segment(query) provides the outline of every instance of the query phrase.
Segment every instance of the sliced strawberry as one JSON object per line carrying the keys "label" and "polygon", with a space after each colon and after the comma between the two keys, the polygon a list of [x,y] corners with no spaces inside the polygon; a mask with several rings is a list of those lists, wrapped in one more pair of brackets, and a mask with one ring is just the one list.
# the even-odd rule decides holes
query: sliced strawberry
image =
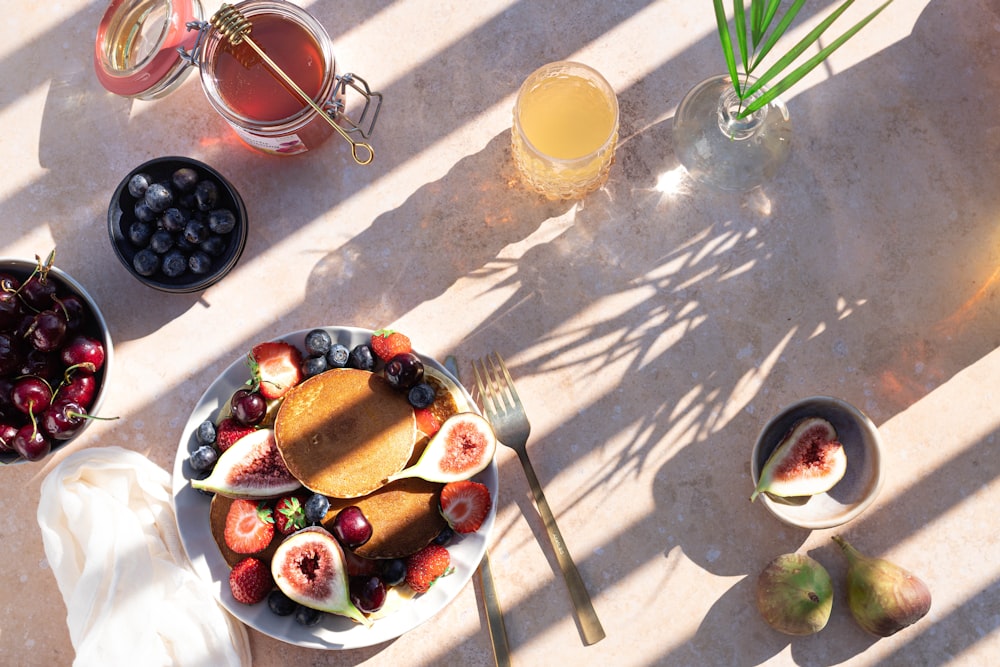
{"label": "sliced strawberry", "polygon": [[305,512],[304,507],[296,496],[286,496],[279,499],[275,505],[274,513],[273,513],[276,531],[284,535],[288,535],[306,526]]}
{"label": "sliced strawberry", "polygon": [[412,590],[418,593],[426,592],[437,579],[451,572],[450,555],[446,548],[432,543],[407,558],[405,580]]}
{"label": "sliced strawberry", "polygon": [[420,408],[414,410],[418,430],[428,436],[432,436],[440,430],[442,423],[438,416],[430,408]]}
{"label": "sliced strawberry", "polygon": [[373,333],[371,340],[371,347],[377,356],[384,361],[388,361],[393,357],[400,354],[408,353],[412,351],[411,342],[407,336],[399,332],[389,329],[379,329]]}
{"label": "sliced strawberry", "polygon": [[242,554],[252,554],[261,552],[269,545],[274,535],[274,521],[271,509],[265,504],[257,501],[245,499],[233,500],[228,511],[224,532],[224,541],[232,551]]}
{"label": "sliced strawberry", "polygon": [[258,603],[265,599],[274,586],[272,576],[267,565],[257,558],[249,557],[241,561],[231,570],[229,580],[233,597],[239,602],[250,605]]}
{"label": "sliced strawberry", "polygon": [[220,453],[224,452],[228,449],[238,440],[244,436],[255,431],[254,427],[241,425],[232,418],[228,417],[220,422],[217,428],[216,442],[216,446]]}
{"label": "sliced strawberry", "polygon": [[270,400],[280,398],[302,380],[302,353],[294,346],[278,340],[259,344],[253,348],[249,358],[254,383],[265,398]]}
{"label": "sliced strawberry", "polygon": [[441,513],[454,531],[458,533],[471,533],[479,529],[489,513],[491,506],[491,498],[488,488],[483,484],[469,480],[463,480],[446,484],[443,488],[440,495],[440,505]]}

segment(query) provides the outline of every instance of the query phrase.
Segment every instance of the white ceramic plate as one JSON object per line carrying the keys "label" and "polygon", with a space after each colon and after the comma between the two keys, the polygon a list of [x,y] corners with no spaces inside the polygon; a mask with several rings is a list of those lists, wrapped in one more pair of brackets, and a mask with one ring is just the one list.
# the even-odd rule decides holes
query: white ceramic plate
{"label": "white ceramic plate", "polygon": [[[496,461],[474,478],[487,486],[494,501],[489,515],[480,530],[472,534],[456,537],[447,545],[455,571],[438,581],[429,591],[406,602],[397,610],[367,628],[343,617],[327,614],[319,624],[308,628],[298,624],[293,616],[279,617],[270,611],[266,601],[250,606],[234,601],[228,584],[229,568],[216,546],[209,524],[210,497],[190,487],[191,470],[187,464],[189,453],[194,446],[194,432],[201,422],[213,418],[235,390],[246,383],[250,373],[243,357],[232,363],[207,389],[187,421],[179,443],[173,471],[173,491],[179,534],[196,574],[211,583],[216,595],[226,609],[248,626],[265,634],[293,645],[322,649],[347,649],[365,647],[394,639],[431,618],[459,594],[481,562],[494,521],[498,484]],[[335,341],[350,347],[370,341],[371,331],[357,328],[325,327]],[[280,338],[304,350],[304,339],[309,330],[301,330]],[[416,351],[423,361],[459,383],[439,362]],[[462,388],[470,407],[475,405],[468,393]]]}

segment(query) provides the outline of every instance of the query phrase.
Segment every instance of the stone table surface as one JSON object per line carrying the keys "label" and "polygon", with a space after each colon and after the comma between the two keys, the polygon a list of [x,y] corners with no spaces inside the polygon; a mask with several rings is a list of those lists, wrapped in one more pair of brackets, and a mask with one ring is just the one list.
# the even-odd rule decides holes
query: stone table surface
{"label": "stone table surface", "polygon": [[[69,452],[111,445],[132,449],[170,470],[186,418],[211,380],[257,342],[317,325],[395,326],[435,357],[455,356],[466,381],[470,361],[496,349],[507,359],[532,420],[531,458],[608,635],[585,647],[570,613],[569,598],[516,456],[500,449],[498,515],[489,545],[515,665],[987,665],[1000,653],[1000,547],[995,518],[1000,502],[1000,187],[1000,9],[994,0],[902,0],[785,95],[794,126],[792,157],[773,180],[746,194],[714,192],[689,181],[672,152],[671,123],[679,102],[694,84],[724,70],[710,2],[685,0],[429,2],[302,3],[331,33],[339,70],[358,72],[385,95],[371,166],[358,167],[337,138],[302,156],[275,157],[248,150],[211,108],[195,75],[165,99],[147,102],[112,96],[95,79],[91,54],[104,3],[64,0],[58,3],[6,2],[0,40],[0,255],[30,258],[57,248],[57,264],[84,284],[103,309],[115,344],[113,379],[103,410],[118,421],[97,424],[47,460],[0,469],[0,665],[70,665],[74,656],[63,601],[45,555],[35,515],[43,478]],[[175,154],[201,159],[226,174],[246,198],[252,227],[243,257],[223,282],[192,296],[160,293],[133,281],[113,255],[104,227],[109,195],[127,171],[149,158]],[[887,472],[880,496],[864,514],[840,528],[809,531],[781,523],[759,503],[750,504],[750,449],[763,424],[784,405],[816,393],[838,396],[865,411],[882,432]],[[577,202],[551,203],[520,188],[509,154],[510,112],[518,85],[537,66],[559,59],[581,60],[600,70],[618,91],[622,139],[607,187]],[[768,561],[782,552],[808,553],[825,564],[841,592],[847,567],[829,538],[835,533],[920,575],[934,593],[927,617],[890,638],[876,639],[855,625],[839,592],[828,627],[815,636],[794,638],[770,630],[753,607],[754,579]],[[393,641],[362,649],[330,652],[293,647],[251,630],[253,665],[492,665],[480,586],[474,579],[437,617]],[[833,2],[811,3],[792,31],[803,36]],[[856,19],[878,3],[865,0],[849,11]]]}

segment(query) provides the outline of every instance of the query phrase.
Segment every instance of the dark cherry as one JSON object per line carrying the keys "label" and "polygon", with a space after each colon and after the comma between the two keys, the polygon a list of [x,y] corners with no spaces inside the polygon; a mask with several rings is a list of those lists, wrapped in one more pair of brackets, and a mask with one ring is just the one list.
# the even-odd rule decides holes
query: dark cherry
{"label": "dark cherry", "polygon": [[34,320],[30,328],[28,337],[31,344],[35,349],[44,352],[49,352],[62,348],[66,338],[66,321],[53,310],[44,310],[34,315]]}
{"label": "dark cherry", "polygon": [[56,391],[56,400],[61,401],[71,402],[89,410],[95,398],[97,386],[96,378],[93,374],[79,369],[71,373],[68,381],[60,386]]}
{"label": "dark cherry", "polygon": [[384,371],[385,378],[391,386],[401,389],[408,389],[422,381],[424,373],[424,365],[418,356],[412,353],[403,353],[393,357],[386,363]]}
{"label": "dark cherry", "polygon": [[83,335],[77,335],[61,349],[60,359],[67,367],[78,366],[94,373],[101,369],[105,360],[105,349],[101,342],[93,338]]}
{"label": "dark cherry", "polygon": [[74,294],[67,294],[56,298],[54,310],[60,315],[66,324],[67,332],[71,334],[78,332],[86,321],[87,313],[86,307],[81,298]]}
{"label": "dark cherry", "polygon": [[386,587],[380,578],[376,576],[359,576],[350,578],[349,587],[350,599],[359,610],[364,613],[373,613],[381,609],[386,599]]}
{"label": "dark cherry", "polygon": [[8,273],[0,273],[0,291],[8,291],[12,292],[17,290],[20,285],[20,280],[15,276]]}
{"label": "dark cherry", "polygon": [[0,418],[6,419],[14,416],[21,417],[20,411],[15,408],[12,399],[12,392],[14,380],[6,377],[0,377]]}
{"label": "dark cherry", "polygon": [[0,376],[7,376],[15,374],[19,371],[24,360],[20,346],[15,338],[12,334],[5,332],[0,332]]}
{"label": "dark cherry", "polygon": [[22,377],[15,381],[11,391],[12,402],[16,408],[25,414],[39,415],[50,402],[52,397],[52,391],[48,383],[40,378],[32,376],[30,377]]}
{"label": "dark cherry", "polygon": [[44,273],[36,273],[23,283],[19,291],[19,293],[26,303],[38,310],[48,309],[52,304],[54,296],[56,292],[56,284]]}
{"label": "dark cherry", "polygon": [[51,443],[37,428],[34,424],[29,423],[21,427],[13,438],[12,443],[14,449],[20,456],[29,461],[37,461],[46,456],[51,450]]}
{"label": "dark cherry", "polygon": [[30,375],[39,377],[49,382],[57,380],[62,372],[63,367],[59,361],[57,352],[42,352],[33,348],[29,348],[22,360],[22,364],[18,375]]}
{"label": "dark cherry", "polygon": [[266,401],[260,393],[246,389],[240,389],[233,394],[230,404],[233,416],[239,423],[248,426],[254,426],[258,424],[262,421],[267,409]]}
{"label": "dark cherry", "polygon": [[352,550],[367,543],[372,536],[373,528],[359,507],[351,505],[341,510],[334,519],[332,530],[334,535],[342,545]]}
{"label": "dark cherry", "polygon": [[66,440],[72,438],[86,423],[88,416],[85,409],[79,405],[71,402],[60,401],[48,406],[42,415],[41,427],[45,435],[56,440]]}
{"label": "dark cherry", "polygon": [[24,313],[21,300],[14,292],[0,290],[0,329],[10,329],[14,327],[19,323]]}
{"label": "dark cherry", "polygon": [[9,423],[0,423],[0,453],[14,452],[13,440],[16,436],[19,428]]}

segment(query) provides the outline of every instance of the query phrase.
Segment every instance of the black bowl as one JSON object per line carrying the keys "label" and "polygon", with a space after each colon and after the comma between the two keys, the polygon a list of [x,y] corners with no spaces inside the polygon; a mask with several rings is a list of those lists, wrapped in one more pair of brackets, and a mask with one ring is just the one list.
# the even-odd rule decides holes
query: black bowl
{"label": "black bowl", "polygon": [[[74,294],[82,300],[86,309],[86,315],[81,332],[102,342],[105,349],[105,360],[103,366],[95,374],[96,392],[88,413],[100,417],[100,411],[108,384],[109,371],[113,361],[113,344],[107,324],[96,302],[83,286],[67,273],[52,265],[48,272],[48,279],[56,284],[58,294]],[[0,273],[9,274],[22,281],[29,277],[37,265],[35,260],[0,257]],[[14,452],[0,451],[0,465],[26,462]],[[52,442],[52,450],[54,451],[77,438],[94,421],[87,419],[82,428],[70,439]]]}
{"label": "black bowl", "polygon": [[[218,171],[199,161],[187,157],[170,156],[153,159],[140,165],[126,175],[116,189],[111,199],[108,214],[108,231],[116,255],[131,275],[144,284],[162,291],[174,293],[187,293],[201,291],[221,280],[237,263],[245,246],[248,229],[248,220],[245,205],[239,193]],[[217,252],[209,253],[210,267],[206,272],[195,273],[190,270],[175,276],[168,276],[159,269],[151,275],[144,275],[138,272],[134,264],[135,255],[143,249],[130,241],[129,230],[136,218],[135,210],[138,199],[129,192],[129,181],[139,173],[148,174],[151,182],[168,184],[179,198],[180,193],[171,183],[172,175],[180,168],[192,168],[200,181],[207,180],[215,183],[218,191],[218,201],[208,209],[228,209],[236,217],[236,225],[230,232],[218,235],[222,242],[217,244]],[[184,216],[202,218],[208,214],[195,206],[189,207],[175,201],[175,207],[181,210]],[[188,243],[184,254],[190,254],[200,246]],[[155,228],[161,224],[158,218],[151,223]],[[174,232],[175,239],[182,236],[182,232]]]}

